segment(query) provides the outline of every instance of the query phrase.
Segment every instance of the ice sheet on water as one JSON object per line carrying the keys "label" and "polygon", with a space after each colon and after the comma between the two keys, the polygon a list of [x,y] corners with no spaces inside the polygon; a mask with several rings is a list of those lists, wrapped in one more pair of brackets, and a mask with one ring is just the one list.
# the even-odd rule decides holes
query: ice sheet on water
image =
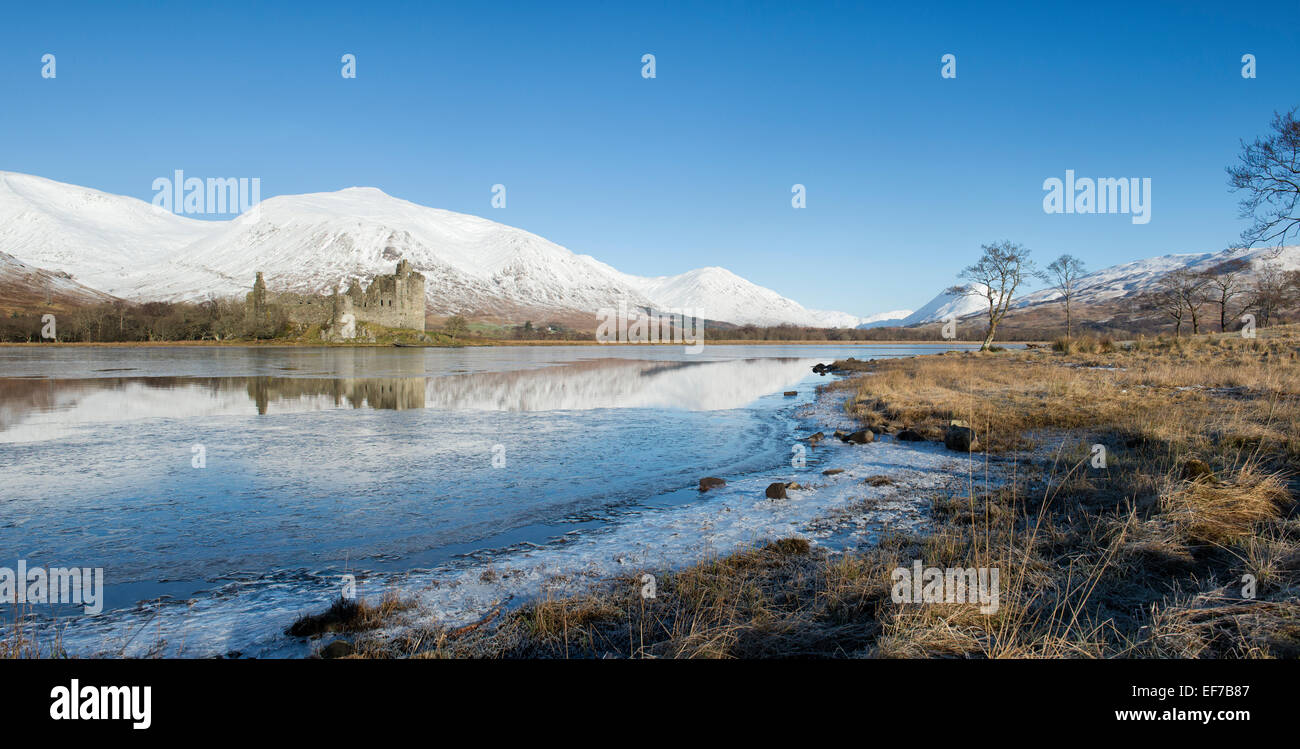
{"label": "ice sheet on water", "polygon": [[[922,524],[925,492],[942,489],[967,472],[969,459],[943,450],[940,445],[900,443],[887,438],[867,446],[846,445],[830,438],[810,451],[806,469],[789,468],[735,480],[693,502],[637,511],[628,517],[542,545],[524,544],[484,557],[466,558],[430,569],[370,576],[360,580],[358,594],[374,599],[390,589],[419,602],[417,618],[452,625],[475,621],[504,601],[519,602],[547,590],[559,594],[576,592],[595,582],[633,573],[676,568],[768,539],[801,536],[825,545],[845,542],[844,528],[823,521],[840,508],[867,506],[867,511],[851,513],[850,540],[870,526],[913,527]],[[65,634],[64,644],[71,652],[208,656],[238,650],[246,655],[288,656],[305,654],[312,645],[283,635],[284,628],[300,614],[318,612],[339,594],[338,579],[299,574],[283,574],[229,582],[207,596],[101,617]],[[810,431],[848,426],[839,398],[823,398],[803,415],[801,423]],[[791,491],[787,500],[767,500],[762,493],[767,483],[794,480],[811,489]],[[896,484],[872,488],[863,479],[876,474],[890,474]],[[844,472],[824,477],[823,469],[841,468]]]}

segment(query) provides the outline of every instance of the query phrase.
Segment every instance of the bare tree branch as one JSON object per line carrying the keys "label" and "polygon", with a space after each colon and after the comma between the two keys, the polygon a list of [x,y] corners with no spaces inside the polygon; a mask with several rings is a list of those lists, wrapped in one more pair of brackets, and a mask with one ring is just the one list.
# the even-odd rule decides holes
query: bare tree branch
{"label": "bare tree branch", "polygon": [[1243,143],[1238,165],[1227,168],[1230,187],[1235,191],[1246,191],[1239,203],[1240,217],[1253,219],[1253,224],[1240,235],[1247,247],[1270,243],[1284,244],[1288,235],[1295,231],[1300,236],[1300,123],[1294,109],[1284,114],[1275,112],[1271,126],[1274,133],[1258,138],[1251,144]]}

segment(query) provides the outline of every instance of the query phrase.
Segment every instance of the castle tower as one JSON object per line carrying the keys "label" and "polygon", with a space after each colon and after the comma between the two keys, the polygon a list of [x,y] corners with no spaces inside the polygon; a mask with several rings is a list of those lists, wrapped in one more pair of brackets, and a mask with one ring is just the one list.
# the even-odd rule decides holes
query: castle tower
{"label": "castle tower", "polygon": [[398,262],[397,270],[398,282],[397,294],[405,327],[421,331],[425,329],[426,284],[424,276],[414,270],[409,261],[403,259]]}
{"label": "castle tower", "polygon": [[250,317],[255,323],[260,323],[269,317],[269,311],[267,307],[267,291],[262,272],[258,270],[252,292],[246,296],[246,316]]}
{"label": "castle tower", "polygon": [[349,285],[345,293],[346,296],[349,297],[353,305],[357,308],[362,307],[363,297],[363,292],[358,280],[354,278]]}

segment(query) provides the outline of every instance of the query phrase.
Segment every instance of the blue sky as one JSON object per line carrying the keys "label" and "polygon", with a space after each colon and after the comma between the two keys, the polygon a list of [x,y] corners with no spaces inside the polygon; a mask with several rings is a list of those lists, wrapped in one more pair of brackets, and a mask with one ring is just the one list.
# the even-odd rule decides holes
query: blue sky
{"label": "blue sky", "polygon": [[[149,200],[153,179],[183,168],[188,175],[261,177],[263,197],[371,185],[399,197],[519,226],[628,272],[655,276],[718,264],[810,306],[864,314],[922,305],[978,255],[980,243],[1008,238],[1029,246],[1043,263],[1067,251],[1096,268],[1158,254],[1220,250],[1244,228],[1223,174],[1244,139],[1264,133],[1273,112],[1300,105],[1300,3],[1029,3],[994,9],[989,4],[745,3],[316,3],[290,4],[10,3],[0,27],[0,167]],[[1042,182],[1068,169],[1082,176],[1152,178],[1152,219],[1140,226],[1123,215],[1046,215]],[[57,55],[57,79],[41,78],[41,55]],[[342,54],[357,55],[357,78],[341,78]],[[940,78],[941,56],[957,57],[957,78]],[[507,185],[507,208],[492,209],[490,188]],[[794,183],[807,186],[807,208],[789,205]],[[657,78],[640,77],[644,53],[656,55]],[[1245,53],[1257,58],[1257,78],[1240,76]]]}

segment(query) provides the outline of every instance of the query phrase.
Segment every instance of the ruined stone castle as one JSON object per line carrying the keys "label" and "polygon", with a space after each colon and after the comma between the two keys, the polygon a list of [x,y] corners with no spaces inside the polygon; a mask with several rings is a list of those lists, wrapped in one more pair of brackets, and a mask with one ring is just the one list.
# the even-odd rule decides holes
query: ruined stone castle
{"label": "ruined stone castle", "polygon": [[404,259],[398,262],[395,273],[376,276],[364,289],[355,278],[346,291],[340,294],[336,289],[331,295],[268,292],[261,272],[257,273],[253,289],[246,297],[245,312],[251,321],[267,321],[281,313],[292,323],[321,326],[322,337],[334,339],[351,339],[357,337],[357,323],[370,323],[390,328],[402,328],[425,331],[425,278]]}

